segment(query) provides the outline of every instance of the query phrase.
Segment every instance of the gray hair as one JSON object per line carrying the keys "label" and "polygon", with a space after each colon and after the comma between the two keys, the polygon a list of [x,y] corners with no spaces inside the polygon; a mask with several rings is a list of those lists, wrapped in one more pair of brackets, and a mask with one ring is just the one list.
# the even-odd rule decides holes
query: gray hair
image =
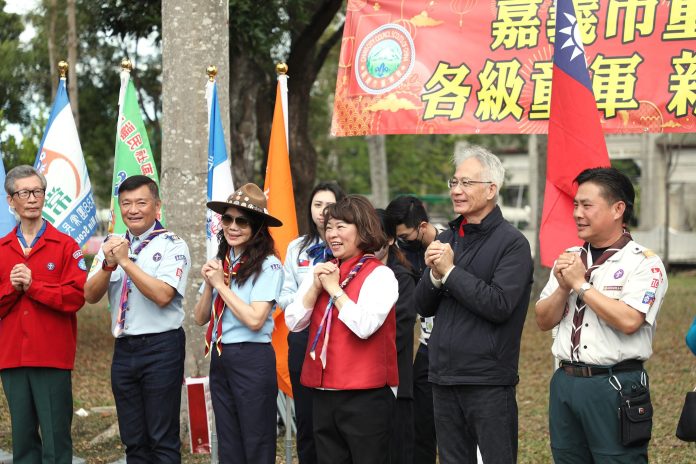
{"label": "gray hair", "polygon": [[[456,147],[452,160],[455,169],[463,162],[467,159],[474,158],[479,161],[483,169],[482,173],[483,177],[481,180],[489,181],[496,185],[498,194],[501,191],[505,177],[505,170],[499,158],[488,150],[478,145],[467,145],[462,148]],[[498,197],[496,193],[496,202]]]}
{"label": "gray hair", "polygon": [[44,175],[39,172],[33,167],[29,165],[19,165],[10,170],[7,174],[5,179],[4,186],[5,190],[8,195],[13,195],[15,192],[15,186],[16,180],[35,176],[39,178],[44,190],[47,188],[47,181]]}

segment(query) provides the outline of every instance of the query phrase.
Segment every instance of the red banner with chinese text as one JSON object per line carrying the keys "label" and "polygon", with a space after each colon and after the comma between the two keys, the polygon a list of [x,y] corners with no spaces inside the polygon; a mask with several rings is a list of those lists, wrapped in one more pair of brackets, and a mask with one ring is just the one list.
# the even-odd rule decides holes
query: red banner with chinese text
{"label": "red banner with chinese text", "polygon": [[[549,114],[555,14],[552,0],[349,0],[339,63],[331,134],[339,136],[414,133],[546,133]],[[615,133],[660,132],[688,132],[696,130],[696,0],[574,0],[579,27],[564,30],[563,46],[584,46],[603,131]]]}

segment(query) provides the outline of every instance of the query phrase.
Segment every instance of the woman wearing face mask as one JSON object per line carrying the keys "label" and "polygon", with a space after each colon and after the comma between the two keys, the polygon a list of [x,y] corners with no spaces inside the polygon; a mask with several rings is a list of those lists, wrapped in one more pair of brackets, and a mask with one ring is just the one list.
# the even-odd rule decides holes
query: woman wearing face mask
{"label": "woman wearing face mask", "polygon": [[279,295],[283,280],[283,271],[279,260],[275,255],[274,242],[268,228],[282,226],[282,222],[267,213],[265,195],[255,184],[246,184],[228,198],[227,202],[208,202],[207,207],[222,215],[222,229],[218,235],[219,245],[217,257],[203,265],[201,273],[205,281],[201,297],[195,306],[194,317],[199,325],[209,324],[206,336],[206,354],[211,356],[210,387],[218,437],[220,463],[275,463],[276,445],[276,404],[277,388],[275,354],[270,342],[273,325],[271,311]]}
{"label": "woman wearing face mask", "polygon": [[319,462],[349,462],[357,464],[389,463],[389,440],[398,376],[395,339],[396,329],[394,304],[398,296],[398,284],[393,272],[373,255],[387,243],[375,211],[366,197],[349,195],[324,210],[325,238],[336,260],[316,265],[311,276],[303,281],[293,302],[285,309],[285,319],[290,330],[299,331],[309,326],[309,342],[301,376],[302,384],[313,389],[315,443]]}
{"label": "woman wearing face mask", "polygon": [[397,239],[395,229],[386,218],[386,212],[382,209],[376,209],[383,231],[387,238],[387,245],[377,253],[377,257],[393,271],[398,282],[399,293],[395,308],[396,326],[396,343],[399,378],[399,385],[393,419],[393,426],[390,441],[390,464],[412,464],[414,459],[414,413],[413,390],[413,369],[414,327],[417,315],[413,299],[413,295],[418,278],[411,265],[396,244]]}
{"label": "woman wearing face mask", "polygon": [[[278,304],[285,309],[292,302],[302,281],[307,275],[311,275],[315,265],[325,262],[334,257],[324,240],[323,210],[329,205],[344,197],[344,192],[337,184],[330,182],[318,184],[310,194],[310,202],[307,209],[307,221],[308,233],[292,241],[288,246],[284,266],[284,281]],[[300,464],[315,464],[317,460],[313,436],[312,407],[312,390],[305,387],[300,383],[300,376],[308,341],[309,327],[299,332],[289,332],[288,337],[288,364],[292,387],[295,409],[297,433],[297,452]]]}

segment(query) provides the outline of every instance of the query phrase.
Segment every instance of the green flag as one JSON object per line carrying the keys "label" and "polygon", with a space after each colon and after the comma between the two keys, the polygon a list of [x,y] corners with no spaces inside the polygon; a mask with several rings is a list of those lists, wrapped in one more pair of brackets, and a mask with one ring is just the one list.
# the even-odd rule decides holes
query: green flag
{"label": "green flag", "polygon": [[[143,121],[138,103],[135,89],[128,72],[122,72],[121,81],[121,93],[120,104],[116,135],[114,167],[112,185],[111,210],[111,220],[109,226],[109,232],[118,233],[126,233],[126,228],[123,222],[118,204],[118,189],[121,183],[128,177],[134,175],[145,175],[151,178],[159,185],[158,172]],[[161,208],[161,224],[166,225],[164,218],[164,208]]]}

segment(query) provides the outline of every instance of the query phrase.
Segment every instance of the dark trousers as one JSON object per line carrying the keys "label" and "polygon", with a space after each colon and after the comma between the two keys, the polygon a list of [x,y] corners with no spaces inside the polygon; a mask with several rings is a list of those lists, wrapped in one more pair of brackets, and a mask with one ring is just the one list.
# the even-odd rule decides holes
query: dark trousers
{"label": "dark trousers", "polygon": [[297,431],[297,453],[300,464],[317,464],[317,458],[313,432],[312,409],[312,389],[303,386],[300,381],[301,373],[308,341],[309,328],[299,332],[289,332],[288,337],[288,365],[292,387]]}
{"label": "dark trousers", "polygon": [[219,445],[219,464],[274,464],[276,456],[276,400],[278,391],[276,372],[275,353],[270,343],[234,343],[223,345],[222,355],[218,355],[217,350],[213,350],[210,371],[210,387]]}
{"label": "dark trousers", "polygon": [[433,398],[431,385],[428,381],[429,360],[428,357],[427,346],[421,344],[418,350],[414,361],[413,372],[413,395],[414,399],[413,406],[414,430],[415,437],[414,448],[414,464],[435,464],[436,460],[436,447],[437,443],[433,409]]}
{"label": "dark trousers", "polygon": [[438,440],[439,460],[440,464],[476,464],[477,460],[476,448],[478,443],[484,464],[511,464],[517,462],[518,434],[518,413],[515,395],[515,386],[492,386],[462,385],[446,386],[433,384],[434,411]]}
{"label": "dark trousers", "polygon": [[0,376],[9,407],[12,430],[13,462],[17,464],[70,464],[72,460],[71,423],[73,410],[72,405],[71,370],[39,367],[20,367],[0,371]]}
{"label": "dark trousers", "polygon": [[127,464],[148,463],[181,463],[181,450],[179,418],[184,367],[185,345],[185,336],[183,328],[162,333],[116,338],[111,372],[112,378],[112,388],[116,405],[121,439],[126,447]]}
{"label": "dark trousers", "polygon": [[389,464],[389,442],[395,397],[389,386],[376,389],[362,390],[341,390],[335,391],[315,389],[314,394],[314,432],[318,461],[322,464]]}
{"label": "dark trousers", "polygon": [[397,398],[395,405],[390,442],[390,464],[413,464],[414,460],[414,432],[413,409],[413,398]]}
{"label": "dark trousers", "polygon": [[[571,377],[559,368],[554,374],[551,381],[549,407],[549,425],[553,457],[556,464],[582,464],[591,463],[628,464],[648,462],[648,444],[631,447],[621,445],[619,420],[617,412],[620,404],[619,394],[609,382],[609,374],[590,377]],[[624,392],[629,392],[632,387],[636,388],[640,385],[641,371],[614,372]]]}

